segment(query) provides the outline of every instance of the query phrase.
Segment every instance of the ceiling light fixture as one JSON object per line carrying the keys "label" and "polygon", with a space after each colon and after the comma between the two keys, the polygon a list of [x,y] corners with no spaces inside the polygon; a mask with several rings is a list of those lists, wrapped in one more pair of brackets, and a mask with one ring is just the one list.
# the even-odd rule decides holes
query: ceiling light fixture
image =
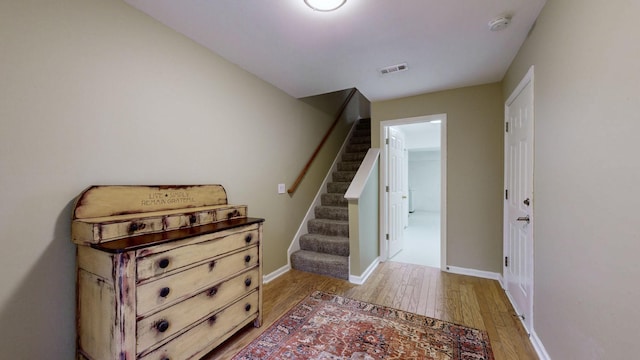
{"label": "ceiling light fixture", "polygon": [[333,11],[339,8],[345,4],[347,0],[304,0],[305,4],[314,10],[324,12],[328,12]]}

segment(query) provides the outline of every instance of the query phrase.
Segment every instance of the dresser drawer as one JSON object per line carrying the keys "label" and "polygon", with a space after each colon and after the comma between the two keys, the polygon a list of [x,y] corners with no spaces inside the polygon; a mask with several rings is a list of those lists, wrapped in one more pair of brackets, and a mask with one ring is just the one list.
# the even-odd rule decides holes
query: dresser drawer
{"label": "dresser drawer", "polygon": [[247,209],[245,205],[220,205],[180,210],[176,210],[171,213],[163,212],[151,213],[147,216],[141,217],[141,214],[125,214],[108,217],[91,218],[72,222],[73,241],[80,244],[97,244],[134,236],[168,231],[205,225],[228,220],[246,217]]}
{"label": "dresser drawer", "polygon": [[214,285],[224,279],[235,274],[258,265],[258,247],[254,246],[226,256],[217,257],[193,267],[138,286],[137,297],[137,315],[145,315],[150,312],[192,295],[197,292]]}
{"label": "dresser drawer", "polygon": [[129,236],[133,236],[141,234],[152,233],[162,231],[164,227],[163,218],[157,217],[153,218],[140,219],[99,224],[93,226],[97,228],[94,232],[95,236],[94,237],[95,242],[100,242]]}
{"label": "dresser drawer", "polygon": [[246,216],[247,211],[246,206],[238,205],[231,206],[218,206],[213,209],[178,215],[164,217],[164,230],[172,230],[180,228],[191,227],[200,225],[209,224],[213,222],[226,220]]}
{"label": "dresser drawer", "polygon": [[198,294],[157,313],[139,320],[137,324],[137,345],[138,353],[146,350],[153,345],[181,331],[186,327],[222,308],[232,301],[248,294],[259,286],[259,269],[254,269],[217,284]]}
{"label": "dresser drawer", "polygon": [[253,318],[256,318],[259,306],[259,296],[257,290],[248,296],[237,301],[226,308],[204,320],[157,349],[149,353],[141,353],[139,358],[147,360],[156,360],[169,359],[174,360],[187,359],[201,352],[212,344],[219,342],[223,336],[238,328],[240,324],[245,324]]}
{"label": "dresser drawer", "polygon": [[227,220],[237,218],[246,217],[247,213],[247,209],[246,206],[237,206],[233,207],[220,208],[215,210],[214,215],[217,220]]}
{"label": "dresser drawer", "polygon": [[245,247],[257,244],[259,236],[257,226],[240,228],[226,236],[226,234],[216,234],[201,238],[202,241],[198,242],[187,240],[182,243],[178,242],[171,250],[165,251],[142,257],[137,260],[137,277],[138,281],[142,281],[194,263],[198,263],[214,256],[224,254]]}

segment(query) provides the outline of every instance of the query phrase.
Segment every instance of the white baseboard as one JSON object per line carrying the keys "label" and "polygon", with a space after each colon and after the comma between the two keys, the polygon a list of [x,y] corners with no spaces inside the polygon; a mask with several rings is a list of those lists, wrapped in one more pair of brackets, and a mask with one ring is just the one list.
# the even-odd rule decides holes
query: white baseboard
{"label": "white baseboard", "polygon": [[[523,320],[519,318],[520,321],[524,329],[529,332],[529,340],[534,348],[540,360],[549,360],[551,359],[542,343],[540,339],[537,335],[533,327],[529,330],[527,329]],[[514,301],[510,294],[508,293],[503,285],[502,287],[505,294],[510,303],[512,308],[515,309]]]}
{"label": "white baseboard", "polygon": [[349,275],[349,282],[354,284],[361,285],[365,283],[368,278],[377,267],[380,264],[379,257],[372,262],[361,276],[359,276]]}
{"label": "white baseboard", "polygon": [[290,270],[290,265],[286,265],[266,275],[263,275],[263,284],[269,283],[278,277],[282,275]]}
{"label": "white baseboard", "polygon": [[[490,272],[473,269],[462,268],[458,267],[450,266],[446,266],[445,268],[447,272],[458,274],[490,279],[498,281],[504,290],[504,284],[502,275],[499,273]],[[529,339],[533,346],[540,360],[551,360],[551,359],[541,341],[533,329],[531,329]],[[511,303],[511,306],[513,306],[513,299],[506,293],[508,299]]]}
{"label": "white baseboard", "polygon": [[446,266],[445,271],[452,273],[477,277],[490,279],[498,281],[502,285],[503,281],[502,280],[502,275],[499,273],[485,271],[473,269],[464,268],[452,266]]}
{"label": "white baseboard", "polygon": [[532,331],[531,333],[530,340],[534,348],[540,359],[541,360],[551,360],[551,359],[545,348],[542,343],[542,342],[535,332],[536,331]]}

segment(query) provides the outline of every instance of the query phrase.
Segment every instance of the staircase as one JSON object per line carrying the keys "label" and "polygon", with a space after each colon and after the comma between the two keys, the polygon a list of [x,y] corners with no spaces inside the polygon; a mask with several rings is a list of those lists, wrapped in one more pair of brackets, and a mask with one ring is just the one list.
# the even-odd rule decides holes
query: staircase
{"label": "staircase", "polygon": [[294,269],[349,280],[349,234],[348,203],[344,195],[356,173],[370,146],[371,140],[371,130],[370,119],[360,119],[337,166],[337,170],[332,173],[332,181],[327,184],[327,193],[321,194],[321,205],[314,209],[315,218],[308,221],[307,226],[308,234],[300,236],[299,243],[301,249],[291,254],[291,264]]}

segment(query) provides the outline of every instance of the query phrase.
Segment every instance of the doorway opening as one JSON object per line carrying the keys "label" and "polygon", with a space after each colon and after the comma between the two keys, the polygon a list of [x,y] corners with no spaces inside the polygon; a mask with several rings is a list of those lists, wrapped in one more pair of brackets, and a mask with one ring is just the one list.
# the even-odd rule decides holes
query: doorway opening
{"label": "doorway opening", "polygon": [[446,114],[384,121],[380,122],[380,142],[384,150],[381,153],[381,177],[380,181],[381,219],[380,257],[382,262],[388,260],[442,268],[446,268]]}

